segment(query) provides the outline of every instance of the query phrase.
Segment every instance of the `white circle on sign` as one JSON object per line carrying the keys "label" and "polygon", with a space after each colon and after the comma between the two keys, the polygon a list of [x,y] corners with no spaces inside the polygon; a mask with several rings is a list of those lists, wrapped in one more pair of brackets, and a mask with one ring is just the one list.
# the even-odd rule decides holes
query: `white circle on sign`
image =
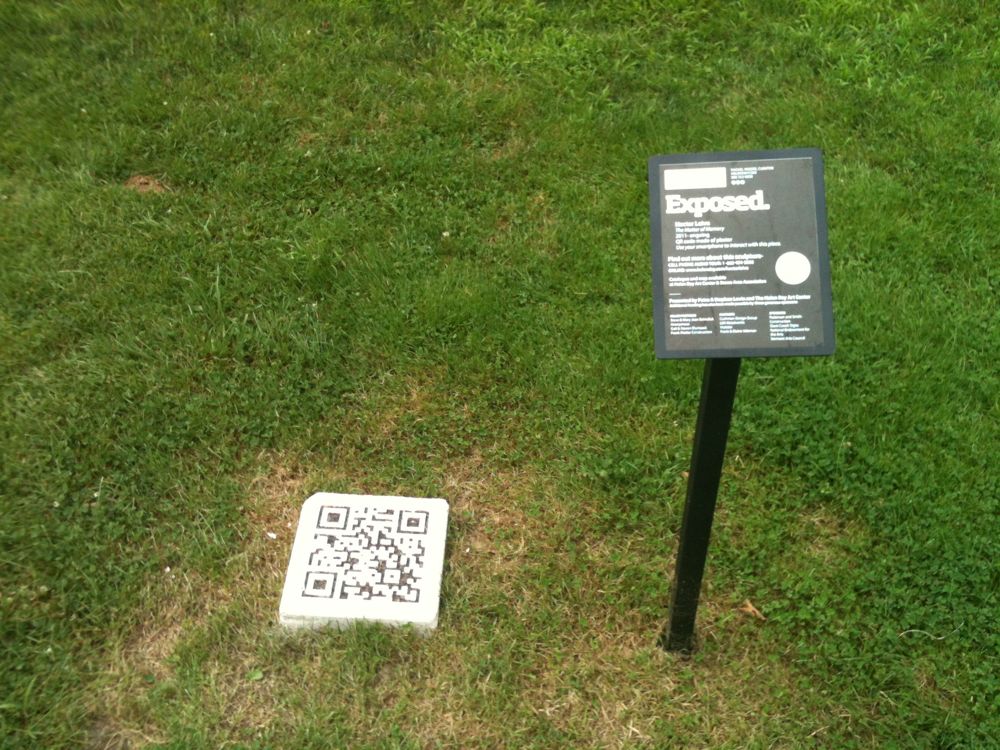
{"label": "white circle on sign", "polygon": [[775,272],[781,282],[791,285],[798,285],[805,281],[811,273],[811,264],[808,258],[800,252],[790,251],[779,256],[775,265]]}

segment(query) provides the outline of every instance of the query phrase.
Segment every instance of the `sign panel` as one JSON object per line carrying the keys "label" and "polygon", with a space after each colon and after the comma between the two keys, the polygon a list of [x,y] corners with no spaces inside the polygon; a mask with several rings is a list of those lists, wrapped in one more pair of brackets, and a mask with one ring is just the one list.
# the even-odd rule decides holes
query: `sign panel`
{"label": "sign panel", "polygon": [[669,155],[650,158],[649,173],[656,356],[660,358],[700,358],[823,355],[834,352],[834,340],[822,157],[819,149],[791,149],[783,150]]}

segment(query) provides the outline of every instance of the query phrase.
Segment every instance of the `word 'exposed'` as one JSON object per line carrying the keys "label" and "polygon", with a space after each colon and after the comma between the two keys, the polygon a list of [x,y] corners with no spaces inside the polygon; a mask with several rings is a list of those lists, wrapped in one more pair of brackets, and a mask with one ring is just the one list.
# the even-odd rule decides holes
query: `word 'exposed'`
{"label": "word 'exposed'", "polygon": [[758,190],[752,195],[732,195],[726,196],[685,198],[681,195],[669,194],[665,196],[667,214],[682,214],[689,213],[698,219],[706,212],[763,211],[771,209],[770,204],[764,202],[764,194],[762,190]]}

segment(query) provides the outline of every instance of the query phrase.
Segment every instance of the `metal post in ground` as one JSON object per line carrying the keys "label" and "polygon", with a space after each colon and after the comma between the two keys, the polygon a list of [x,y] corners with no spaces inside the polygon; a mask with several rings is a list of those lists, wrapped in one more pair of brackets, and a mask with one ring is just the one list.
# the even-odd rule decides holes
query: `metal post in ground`
{"label": "metal post in ground", "polygon": [[741,358],[718,358],[706,360],[683,518],[670,606],[670,622],[661,639],[661,646],[670,651],[691,652],[694,642],[694,626],[730,423],[741,362]]}

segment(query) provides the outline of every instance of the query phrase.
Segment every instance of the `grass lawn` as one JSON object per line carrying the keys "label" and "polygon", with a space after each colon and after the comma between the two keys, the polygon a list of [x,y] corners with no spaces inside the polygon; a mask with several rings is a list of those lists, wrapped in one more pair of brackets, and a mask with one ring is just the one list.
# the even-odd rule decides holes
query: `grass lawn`
{"label": "grass lawn", "polygon": [[[1000,747],[1000,303],[997,178],[1000,173],[1000,10],[986,2],[433,2],[88,2],[0,4],[0,747],[103,748],[973,748]],[[646,159],[657,153],[818,146],[824,149],[838,351],[834,357],[745,360],[698,621],[701,649],[689,660],[660,651],[702,369],[700,362],[653,359]],[[433,637],[382,628],[291,635],[277,627],[278,600],[298,507],[316,490],[439,496],[452,503],[440,625]]]}

